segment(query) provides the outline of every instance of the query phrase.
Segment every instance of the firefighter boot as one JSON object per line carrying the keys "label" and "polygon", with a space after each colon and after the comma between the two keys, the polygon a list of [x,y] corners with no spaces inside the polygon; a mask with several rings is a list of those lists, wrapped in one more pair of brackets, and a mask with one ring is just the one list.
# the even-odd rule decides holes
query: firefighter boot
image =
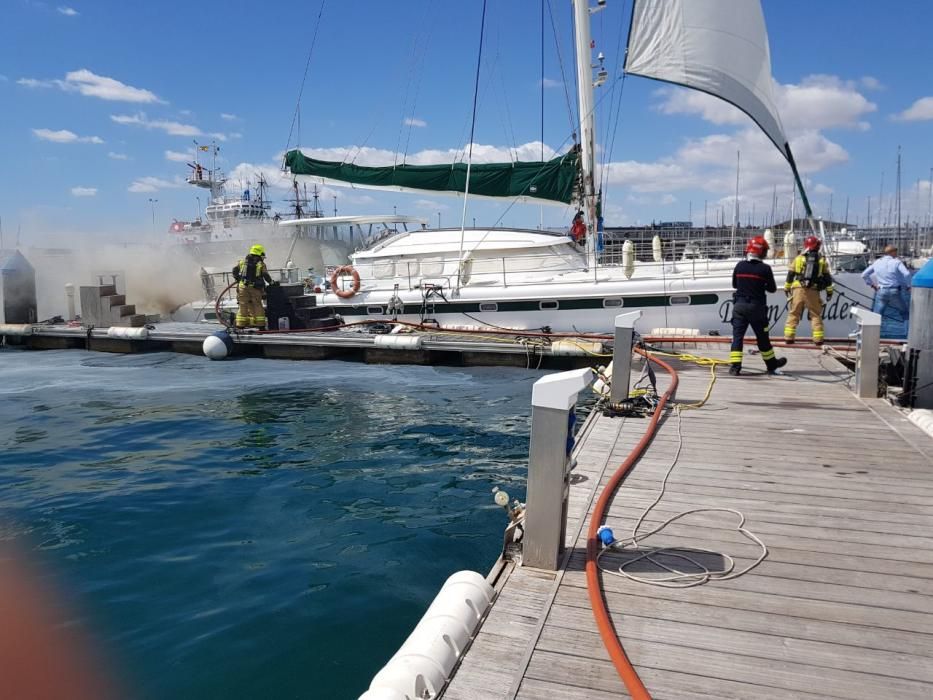
{"label": "firefighter boot", "polygon": [[767,371],[769,375],[773,375],[777,374],[779,369],[787,364],[787,358],[772,358],[766,361]]}
{"label": "firefighter boot", "polygon": [[733,376],[740,376],[742,367],[741,364],[731,364],[729,370],[729,374]]}

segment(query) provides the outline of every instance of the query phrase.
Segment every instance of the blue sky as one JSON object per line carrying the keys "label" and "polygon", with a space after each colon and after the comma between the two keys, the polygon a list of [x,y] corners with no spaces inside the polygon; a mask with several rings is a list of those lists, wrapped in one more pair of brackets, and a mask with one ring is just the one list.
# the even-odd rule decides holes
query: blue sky
{"label": "blue sky", "polygon": [[[91,234],[117,241],[164,233],[173,218],[190,219],[197,215],[199,192],[183,184],[194,137],[204,144],[216,139],[234,190],[262,170],[274,184],[273,199],[282,200],[287,182],[276,169],[286,144],[307,57],[317,29],[301,109],[300,145],[313,156],[342,159],[351,151],[359,164],[391,162],[398,151],[411,163],[436,162],[460,151],[468,141],[482,2],[339,0],[320,0],[163,2],[3,0],[4,21],[0,27],[0,154],[3,165],[0,212],[7,245],[20,228],[24,242]],[[933,3],[848,0],[764,0],[779,107],[817,214],[841,220],[848,198],[850,222],[865,223],[870,195],[873,221],[891,211],[898,144],[903,151],[902,202],[905,219],[926,221],[933,161],[933,81],[929,77],[929,27],[933,26]],[[692,218],[696,224],[731,216],[737,150],[741,150],[740,219],[767,222],[776,186],[778,219],[789,212],[791,176],[775,150],[742,114],[701,94],[630,76],[625,80],[618,126],[607,108],[598,112],[600,134],[614,134],[605,200],[607,226]],[[561,68],[550,23],[546,27],[542,89],[540,0],[489,1],[474,150],[475,160],[534,159],[541,153],[543,99],[545,153],[566,148],[571,129],[563,81],[573,81],[569,0],[550,0],[560,42]],[[459,226],[463,202],[454,196],[329,188],[322,191],[326,211],[355,214],[400,211]],[[571,219],[569,207],[469,201],[466,223],[561,226]],[[620,68],[619,39],[626,32],[630,3],[614,0],[594,19],[593,36],[612,74]],[[878,205],[883,172],[885,200]]]}

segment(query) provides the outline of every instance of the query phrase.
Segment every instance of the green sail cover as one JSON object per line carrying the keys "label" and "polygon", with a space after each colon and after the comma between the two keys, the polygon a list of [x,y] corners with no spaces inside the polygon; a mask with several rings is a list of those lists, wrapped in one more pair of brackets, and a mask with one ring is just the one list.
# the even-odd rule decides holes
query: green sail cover
{"label": "green sail cover", "polygon": [[[579,151],[575,148],[566,154],[546,162],[525,162],[485,164],[473,164],[470,169],[469,195],[497,197],[528,197],[570,203],[573,197],[579,170]],[[291,150],[285,154],[285,164],[294,175],[309,175],[369,186],[401,187],[422,190],[463,192],[466,179],[467,165],[461,162],[450,164],[426,165],[402,165],[379,167],[370,167],[309,158],[298,150]]]}

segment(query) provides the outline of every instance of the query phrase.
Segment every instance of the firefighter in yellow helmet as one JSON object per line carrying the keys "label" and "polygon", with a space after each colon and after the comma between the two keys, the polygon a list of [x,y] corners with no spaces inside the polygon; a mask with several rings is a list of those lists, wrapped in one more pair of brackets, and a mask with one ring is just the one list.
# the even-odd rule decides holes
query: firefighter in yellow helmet
{"label": "firefighter in yellow helmet", "polygon": [[822,345],[824,341],[824,327],[822,317],[823,307],[820,292],[825,291],[828,302],[834,293],[833,282],[826,259],[820,255],[821,241],[815,236],[808,236],[804,241],[804,252],[794,259],[788,271],[785,286],[785,292],[790,299],[788,315],[784,330],[785,343],[794,343],[798,324],[806,307],[812,329],[813,342],[817,345]]}
{"label": "firefighter in yellow helmet", "polygon": [[238,308],[235,320],[235,328],[242,328],[256,327],[262,329],[266,329],[266,317],[262,302],[263,291],[267,285],[271,285],[272,281],[264,261],[265,255],[264,246],[256,244],[251,247],[247,256],[239,261],[232,271],[234,279],[238,282],[237,287]]}

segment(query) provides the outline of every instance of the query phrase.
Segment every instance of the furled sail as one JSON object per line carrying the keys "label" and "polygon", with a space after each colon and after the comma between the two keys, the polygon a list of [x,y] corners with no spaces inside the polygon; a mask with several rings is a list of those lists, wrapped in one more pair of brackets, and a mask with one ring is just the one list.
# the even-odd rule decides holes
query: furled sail
{"label": "furled sail", "polygon": [[[579,150],[575,148],[565,154],[546,162],[483,163],[470,165],[469,195],[496,197],[524,197],[568,203],[572,202],[579,177]],[[298,150],[291,150],[285,154],[285,165],[293,175],[308,175],[372,187],[391,187],[416,190],[465,192],[467,164],[462,162],[432,165],[402,165],[373,167],[309,158]]]}
{"label": "furled sail", "polygon": [[625,72],[695,89],[725,100],[745,112],[765,133],[791,165],[809,215],[810,209],[775,103],[769,46],[762,8],[758,0],[634,0],[625,66]]}

